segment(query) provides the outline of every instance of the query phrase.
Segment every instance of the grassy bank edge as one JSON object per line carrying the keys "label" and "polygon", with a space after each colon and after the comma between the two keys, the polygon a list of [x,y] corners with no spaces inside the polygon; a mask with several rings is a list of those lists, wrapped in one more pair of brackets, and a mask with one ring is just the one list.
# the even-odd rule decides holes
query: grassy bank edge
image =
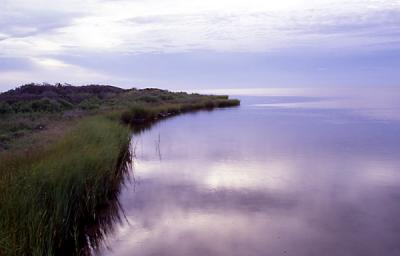
{"label": "grassy bank edge", "polygon": [[2,177],[0,187],[0,249],[1,255],[80,255],[84,253],[74,250],[87,242],[85,237],[82,237],[81,230],[85,228],[85,223],[94,223],[98,221],[96,214],[99,207],[111,199],[121,180],[121,172],[125,163],[128,150],[130,133],[128,128],[109,119],[101,116],[84,118],[78,122],[65,134],[53,144],[33,151],[15,155],[15,154],[4,155],[1,160]]}
{"label": "grassy bank edge", "polygon": [[[105,113],[100,115],[85,117],[73,122],[67,132],[51,140],[48,145],[44,145],[32,151],[16,152],[7,152],[0,156],[1,165],[0,170],[1,177],[0,182],[0,255],[85,255],[86,251],[77,251],[78,248],[84,248],[85,243],[90,242],[93,246],[96,242],[96,238],[89,242],[87,236],[82,236],[81,231],[88,223],[107,222],[104,218],[118,218],[118,216],[108,216],[101,218],[97,216],[99,208],[104,207],[105,202],[111,203],[118,192],[122,177],[121,173],[126,167],[130,137],[129,128],[121,123],[136,125],[152,122],[175,115],[187,112],[220,107],[228,107],[240,105],[238,100],[222,99],[183,104],[164,104],[156,106],[134,105],[128,109]],[[93,237],[98,237],[105,233],[104,230],[98,230]],[[66,248],[73,249],[69,252]]]}

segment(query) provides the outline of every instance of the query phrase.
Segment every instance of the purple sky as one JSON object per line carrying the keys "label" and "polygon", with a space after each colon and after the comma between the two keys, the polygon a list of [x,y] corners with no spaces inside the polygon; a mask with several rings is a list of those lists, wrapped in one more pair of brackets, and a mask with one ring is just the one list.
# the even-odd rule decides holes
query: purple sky
{"label": "purple sky", "polygon": [[205,0],[201,1],[179,0],[134,0],[130,1],[92,0],[86,1],[68,0],[54,1],[2,0],[0,11],[0,92],[28,82],[57,82],[79,84],[97,83],[118,85],[124,87],[158,87],[172,89],[214,89],[237,88],[291,87],[378,86],[399,86],[400,81],[400,1],[356,0],[321,0],[317,1],[291,0],[274,1],[270,0]]}

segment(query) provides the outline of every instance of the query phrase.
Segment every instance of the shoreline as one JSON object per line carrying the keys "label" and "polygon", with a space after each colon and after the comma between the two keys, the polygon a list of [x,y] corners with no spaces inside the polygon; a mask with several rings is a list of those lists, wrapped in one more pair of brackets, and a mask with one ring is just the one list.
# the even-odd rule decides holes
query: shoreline
{"label": "shoreline", "polygon": [[[95,247],[107,230],[113,228],[109,225],[100,226],[112,219],[118,219],[118,203],[116,199],[126,170],[130,165],[130,153],[128,147],[130,139],[130,129],[143,125],[151,125],[161,120],[184,113],[239,105],[241,101],[229,99],[225,96],[183,95],[191,100],[181,104],[162,101],[153,104],[146,102],[132,104],[124,108],[110,109],[105,108],[95,113],[90,112],[67,122],[68,126],[42,145],[38,144],[31,146],[29,150],[10,150],[0,154],[1,167],[0,172],[0,244],[0,255],[17,255],[27,253],[34,255],[89,255],[89,247]],[[46,136],[46,129],[37,137]],[[171,97],[177,94],[168,92]]]}

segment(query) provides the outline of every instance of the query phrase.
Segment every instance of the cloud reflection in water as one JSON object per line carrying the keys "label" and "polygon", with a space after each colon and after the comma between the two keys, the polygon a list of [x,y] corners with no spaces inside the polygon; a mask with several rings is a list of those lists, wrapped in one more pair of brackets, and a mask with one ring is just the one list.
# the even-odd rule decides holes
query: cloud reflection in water
{"label": "cloud reflection in water", "polygon": [[[245,99],[242,108],[185,115],[160,123],[135,139],[138,144],[135,171],[136,182],[135,189],[128,186],[120,198],[130,223],[118,226],[115,234],[108,239],[110,250],[105,250],[104,255],[334,255],[398,255],[400,251],[400,207],[398,203],[400,179],[400,162],[398,158],[400,147],[400,123],[393,120],[387,122],[355,114],[347,109],[293,108],[277,108],[253,107],[259,103],[268,102],[268,98]],[[160,133],[161,161],[153,146]]]}

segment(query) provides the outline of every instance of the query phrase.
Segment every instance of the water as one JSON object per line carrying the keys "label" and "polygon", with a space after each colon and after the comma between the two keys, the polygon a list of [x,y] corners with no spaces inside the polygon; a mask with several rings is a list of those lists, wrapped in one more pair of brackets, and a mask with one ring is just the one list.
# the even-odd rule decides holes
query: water
{"label": "water", "polygon": [[127,220],[116,226],[115,234],[109,236],[102,251],[102,255],[183,255],[294,255],[298,256],[343,255],[400,255],[400,125],[398,100],[385,100],[371,93],[370,99],[356,95],[351,97],[307,96],[302,95],[257,97],[242,97],[242,107],[236,108],[186,114],[163,121],[139,135],[133,137],[132,146],[135,150],[134,181],[123,190],[120,199]]}

